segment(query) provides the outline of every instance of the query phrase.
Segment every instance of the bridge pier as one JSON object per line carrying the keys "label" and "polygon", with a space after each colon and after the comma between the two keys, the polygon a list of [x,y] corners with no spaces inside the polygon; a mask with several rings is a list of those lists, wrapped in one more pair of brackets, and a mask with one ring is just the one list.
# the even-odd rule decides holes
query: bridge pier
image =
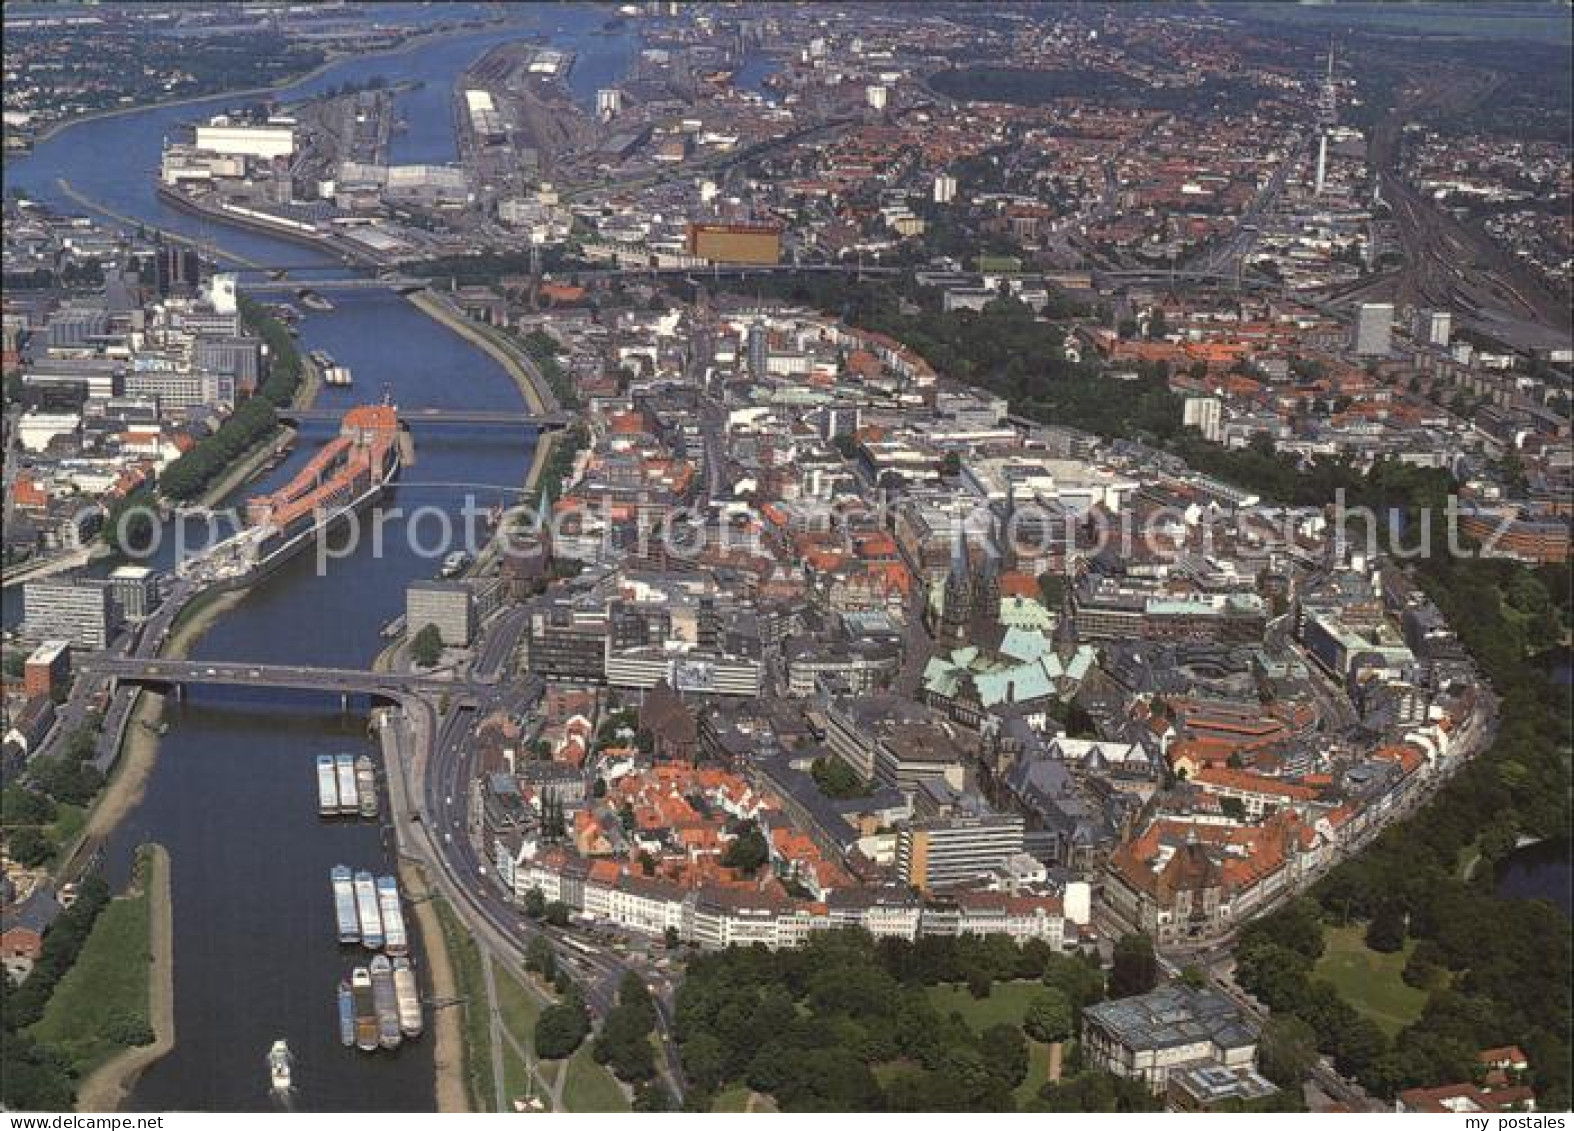
{"label": "bridge pier", "polygon": [[349,692],[340,692],[340,697],[341,713],[349,713]]}

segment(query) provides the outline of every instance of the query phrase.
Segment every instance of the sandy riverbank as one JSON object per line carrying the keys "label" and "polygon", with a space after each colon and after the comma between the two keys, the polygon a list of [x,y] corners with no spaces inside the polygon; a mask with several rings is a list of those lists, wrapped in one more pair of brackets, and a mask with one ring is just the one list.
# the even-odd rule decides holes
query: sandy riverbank
{"label": "sandy riverbank", "polygon": [[[400,884],[411,899],[426,957],[426,971],[430,978],[433,997],[438,1000],[453,1000],[456,996],[456,983],[442,928],[432,900],[425,897],[429,890],[423,871],[408,861],[401,860],[398,868]],[[432,1009],[433,1056],[436,1079],[436,1106],[439,1113],[469,1112],[465,1083],[465,1063],[463,1037],[460,1026],[460,1010],[452,1008]]]}
{"label": "sandy riverbank", "polygon": [[175,1028],[173,966],[173,907],[170,859],[163,845],[153,844],[149,847],[148,872],[145,881],[148,886],[151,967],[149,989],[149,1020],[155,1036],[152,1043],[123,1051],[98,1068],[83,1081],[78,1092],[77,1110],[81,1112],[114,1112],[126,1100],[143,1072],[175,1047]]}
{"label": "sandy riverbank", "polygon": [[[159,725],[166,697],[160,692],[142,691],[132,711],[126,729],[122,749],[110,779],[91,808],[78,845],[69,856],[80,854],[83,845],[95,845],[107,838],[119,823],[141,800],[156,761],[159,744],[155,728]],[[186,658],[194,645],[216,621],[242,598],[243,592],[225,592],[201,604],[195,612],[178,619],[161,654],[171,658]]]}

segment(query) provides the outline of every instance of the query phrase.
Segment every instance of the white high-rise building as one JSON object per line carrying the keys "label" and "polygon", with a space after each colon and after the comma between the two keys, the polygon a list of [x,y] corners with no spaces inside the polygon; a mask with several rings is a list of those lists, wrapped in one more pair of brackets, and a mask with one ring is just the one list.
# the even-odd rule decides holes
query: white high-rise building
{"label": "white high-rise building", "polygon": [[1394,306],[1388,303],[1363,303],[1357,309],[1353,347],[1356,354],[1363,357],[1385,357],[1391,352]]}
{"label": "white high-rise building", "polygon": [[948,204],[954,200],[957,190],[957,180],[949,174],[942,173],[935,177],[933,188],[933,199],[935,203]]}
{"label": "white high-rise building", "polygon": [[866,88],[866,98],[870,106],[879,111],[883,111],[887,107],[889,93],[888,88],[882,85],[871,85]]}
{"label": "white high-rise building", "polygon": [[597,91],[597,114],[604,121],[616,116],[622,109],[622,91],[617,88],[604,88]]}
{"label": "white high-rise building", "polygon": [[1222,438],[1222,403],[1217,397],[1188,397],[1183,404],[1183,425],[1197,427],[1205,439],[1218,444]]}
{"label": "white high-rise building", "polygon": [[1438,347],[1447,347],[1451,338],[1452,316],[1450,310],[1418,309],[1415,316],[1414,335],[1417,340],[1427,345]]}
{"label": "white high-rise building", "polygon": [[212,276],[209,288],[209,301],[216,313],[223,314],[233,314],[237,312],[237,276],[232,273],[218,273]]}

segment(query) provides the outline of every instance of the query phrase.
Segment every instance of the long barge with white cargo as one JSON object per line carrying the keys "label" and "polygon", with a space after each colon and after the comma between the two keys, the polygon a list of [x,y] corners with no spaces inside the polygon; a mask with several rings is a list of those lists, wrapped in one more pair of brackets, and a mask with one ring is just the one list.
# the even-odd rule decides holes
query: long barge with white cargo
{"label": "long barge with white cargo", "polygon": [[354,887],[359,920],[362,946],[370,950],[380,950],[384,943],[384,937],[375,882],[370,872],[360,871],[355,874]]}
{"label": "long barge with white cargo", "polygon": [[393,974],[398,1006],[400,1026],[403,1036],[410,1038],[418,1037],[425,1027],[418,987],[413,967],[408,958],[398,957],[393,960]]}
{"label": "long barge with white cargo", "polygon": [[356,815],[359,811],[359,798],[354,757],[345,754],[335,756],[335,761],[339,800],[338,812],[342,815]]}
{"label": "long barge with white cargo", "polygon": [[336,915],[338,940],[342,944],[353,944],[361,941],[362,933],[353,875],[349,867],[340,864],[331,870],[330,877]]}
{"label": "long barge with white cargo", "polygon": [[390,956],[400,956],[408,953],[408,940],[403,918],[397,881],[393,876],[378,877],[376,883],[385,949]]}
{"label": "long barge with white cargo", "polygon": [[336,769],[333,757],[325,755],[317,757],[317,779],[319,798],[319,816],[335,816],[339,811],[339,801]]}

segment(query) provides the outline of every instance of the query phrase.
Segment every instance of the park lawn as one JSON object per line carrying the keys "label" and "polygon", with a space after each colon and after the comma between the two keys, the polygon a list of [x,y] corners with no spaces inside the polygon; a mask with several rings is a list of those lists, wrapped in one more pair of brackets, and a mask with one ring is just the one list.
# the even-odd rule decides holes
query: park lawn
{"label": "park lawn", "polygon": [[[78,958],[53,990],[42,1016],[30,1031],[39,1042],[54,1046],[69,1057],[80,1075],[85,1075],[128,1045],[108,1035],[116,1025],[140,1024],[151,1036],[150,1000],[151,954],[151,901],[142,878],[133,892],[114,898],[102,909]],[[140,863],[139,874],[145,876],[146,863]]]}
{"label": "park lawn", "polygon": [[1030,1003],[1044,988],[1041,982],[1031,981],[995,982],[987,998],[975,999],[965,985],[942,985],[930,987],[927,992],[933,1005],[943,1017],[957,1011],[975,1031],[979,1032],[1002,1023],[1020,1026]]}
{"label": "park lawn", "polygon": [[535,1025],[543,1007],[539,999],[518,980],[503,966],[494,963],[494,972],[500,1016],[504,1026],[523,1047],[533,1049]]}
{"label": "park lawn", "polygon": [[1355,1009],[1372,1020],[1390,1037],[1419,1017],[1427,1001],[1426,992],[1403,983],[1401,974],[1414,942],[1408,940],[1400,952],[1384,954],[1370,950],[1364,943],[1364,924],[1324,929],[1325,950],[1314,969],[1313,977],[1329,981]]}
{"label": "park lawn", "polygon": [[580,1113],[590,1112],[613,1113],[630,1112],[631,1106],[621,1087],[609,1070],[595,1062],[591,1055],[590,1043],[587,1039],[568,1061],[563,1091],[564,1104],[569,1112]]}
{"label": "park lawn", "polygon": [[495,1087],[492,1075],[490,1024],[485,1004],[487,997],[479,950],[473,939],[461,926],[455,914],[444,899],[434,896],[433,903],[441,922],[445,945],[454,971],[457,995],[462,999],[461,1009],[467,1086],[471,1110],[475,1112],[490,1112],[495,1102]]}
{"label": "park lawn", "polygon": [[504,1096],[511,1105],[514,1100],[524,1097],[529,1083],[528,1071],[523,1061],[509,1044],[505,1043],[503,1051]]}
{"label": "park lawn", "polygon": [[1027,1075],[1015,1091],[1014,1095],[1019,1107],[1036,1098],[1040,1089],[1048,1080],[1050,1057],[1050,1046],[1028,1037],[1028,1044],[1030,1057]]}
{"label": "park lawn", "polygon": [[61,804],[57,806],[56,818],[49,827],[48,835],[55,848],[52,866],[63,862],[68,852],[73,848],[87,821],[87,810],[79,805]]}
{"label": "park lawn", "polygon": [[747,1085],[741,1082],[730,1085],[718,1093],[714,1098],[711,1112],[716,1113],[742,1113],[748,1111],[748,1103],[751,1091]]}

